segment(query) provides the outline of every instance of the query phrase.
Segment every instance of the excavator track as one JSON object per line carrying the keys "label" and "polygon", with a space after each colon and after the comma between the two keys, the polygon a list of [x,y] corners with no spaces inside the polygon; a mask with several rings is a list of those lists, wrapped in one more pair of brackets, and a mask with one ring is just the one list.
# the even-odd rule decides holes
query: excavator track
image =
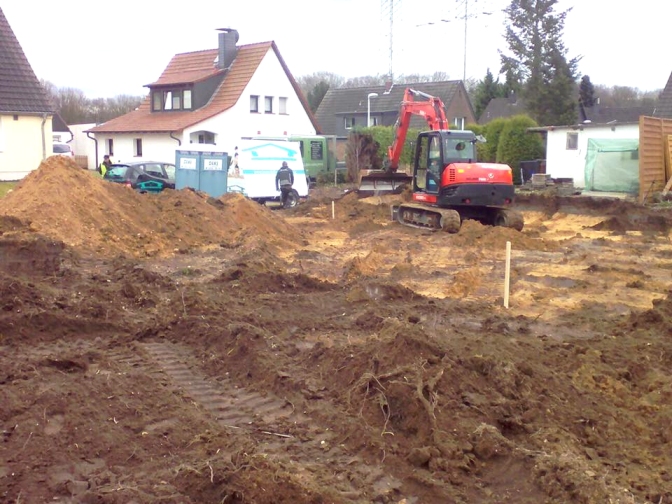
{"label": "excavator track", "polygon": [[514,210],[506,209],[499,209],[496,213],[494,217],[494,222],[491,224],[495,226],[507,227],[515,229],[518,231],[522,231],[524,224],[524,218],[522,214]]}
{"label": "excavator track", "polygon": [[444,209],[422,205],[409,203],[406,203],[393,207],[393,214],[396,214],[397,221],[403,225],[425,229],[442,230],[451,233],[457,233],[461,226],[461,219],[459,214],[456,210],[448,209]]}

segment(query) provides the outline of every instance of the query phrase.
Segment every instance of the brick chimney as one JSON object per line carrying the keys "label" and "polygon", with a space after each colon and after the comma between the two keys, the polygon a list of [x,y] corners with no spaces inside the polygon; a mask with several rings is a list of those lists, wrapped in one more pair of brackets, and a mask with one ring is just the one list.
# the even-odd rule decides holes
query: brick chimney
{"label": "brick chimney", "polygon": [[236,44],[240,38],[237,30],[229,28],[220,28],[218,36],[219,41],[218,50],[217,68],[224,69],[229,68],[236,56],[237,51]]}

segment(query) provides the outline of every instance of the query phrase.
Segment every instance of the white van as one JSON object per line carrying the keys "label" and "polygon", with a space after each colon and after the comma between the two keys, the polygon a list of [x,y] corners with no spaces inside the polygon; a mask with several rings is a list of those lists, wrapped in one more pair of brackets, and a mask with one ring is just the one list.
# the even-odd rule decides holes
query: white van
{"label": "white van", "polygon": [[293,188],[286,206],[292,207],[296,206],[301,198],[308,197],[308,186],[299,143],[295,142],[264,140],[242,140],[228,153],[231,158],[228,174],[227,185],[227,192],[240,192],[252,199],[261,203],[265,203],[269,201],[281,201],[280,192],[276,187],[276,175],[284,160],[295,174]]}

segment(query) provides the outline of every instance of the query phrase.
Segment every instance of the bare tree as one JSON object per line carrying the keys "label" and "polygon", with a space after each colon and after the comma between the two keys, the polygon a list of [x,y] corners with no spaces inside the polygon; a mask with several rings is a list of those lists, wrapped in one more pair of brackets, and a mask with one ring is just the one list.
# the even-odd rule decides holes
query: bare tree
{"label": "bare tree", "polygon": [[98,98],[90,99],[86,97],[83,91],[75,88],[58,88],[52,83],[45,80],[40,81],[55,109],[67,124],[94,123],[98,124],[127,113],[135,109],[142,103],[143,97],[127,95],[119,95],[113,98]]}
{"label": "bare tree", "polygon": [[309,93],[315,89],[321,82],[326,82],[329,88],[337,88],[342,86],[345,80],[343,77],[330,72],[321,71],[308,75],[301,76],[296,79],[305,97],[307,97]]}
{"label": "bare tree", "polygon": [[637,88],[622,86],[616,86],[594,85],[594,96],[598,99],[601,106],[610,107],[650,106],[653,106],[656,102],[661,90],[642,91]]}

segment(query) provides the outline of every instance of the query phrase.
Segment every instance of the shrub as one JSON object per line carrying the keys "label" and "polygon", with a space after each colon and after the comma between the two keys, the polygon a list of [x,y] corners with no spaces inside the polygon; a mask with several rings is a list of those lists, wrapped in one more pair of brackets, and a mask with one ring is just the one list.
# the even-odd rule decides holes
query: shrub
{"label": "shrub", "polygon": [[[477,160],[482,161],[488,161],[487,154],[488,144],[480,141],[476,143],[476,154]],[[476,124],[469,124],[464,128],[473,132],[477,137],[480,135],[485,137],[485,126]]]}
{"label": "shrub", "polygon": [[513,169],[514,183],[521,184],[521,176],[519,167],[521,161],[526,160],[538,159],[544,157],[544,145],[539,135],[527,132],[528,128],[537,126],[537,124],[531,117],[524,115],[520,115],[512,117],[508,120],[506,125],[500,134],[496,162],[508,164]]}
{"label": "shrub", "polygon": [[[499,142],[500,135],[507,123],[507,120],[503,118],[498,118],[488,123],[484,127],[483,135],[486,138],[487,142],[484,146],[482,154],[483,154],[483,161],[492,162],[496,162]],[[480,150],[478,154],[481,154]]]}
{"label": "shrub", "polygon": [[[387,159],[389,147],[393,144],[395,131],[393,126],[377,126],[369,128],[365,128],[360,131],[370,134],[378,144],[378,155],[381,160]],[[419,130],[415,129],[409,129],[407,133],[399,163],[402,166],[408,166],[412,164],[414,155],[415,145]]]}

